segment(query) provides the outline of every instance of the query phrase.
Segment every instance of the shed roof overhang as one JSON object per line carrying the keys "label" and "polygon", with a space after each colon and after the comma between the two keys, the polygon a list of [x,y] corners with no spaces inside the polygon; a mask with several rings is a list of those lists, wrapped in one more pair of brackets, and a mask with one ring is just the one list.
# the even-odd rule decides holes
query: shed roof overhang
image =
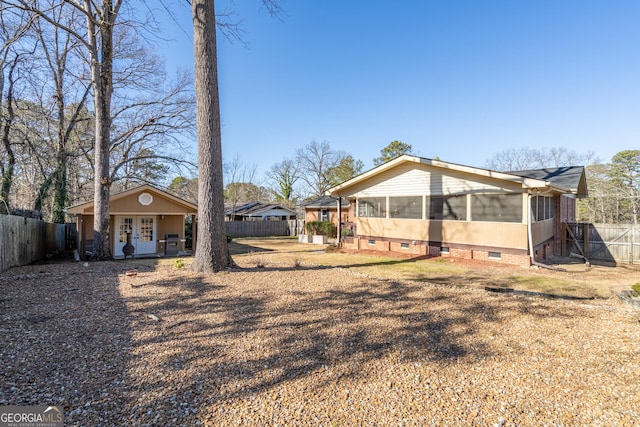
{"label": "shed roof overhang", "polygon": [[[146,184],[137,187],[113,194],[109,198],[109,203],[140,193],[147,192],[157,196],[169,200],[176,209],[169,212],[158,212],[158,214],[178,214],[193,215],[197,214],[197,207],[196,205],[150,185]],[[66,213],[71,214],[92,215],[94,208],[94,201],[84,202],[70,207],[66,209]],[[111,214],[121,214],[125,212],[114,212],[112,210]],[[132,212],[126,212],[127,213],[134,213]]]}

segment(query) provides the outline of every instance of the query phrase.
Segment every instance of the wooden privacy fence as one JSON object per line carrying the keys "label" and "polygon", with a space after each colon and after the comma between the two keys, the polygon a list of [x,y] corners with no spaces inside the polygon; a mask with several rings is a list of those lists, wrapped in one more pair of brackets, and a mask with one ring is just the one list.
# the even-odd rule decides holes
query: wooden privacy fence
{"label": "wooden privacy fence", "polygon": [[43,259],[47,254],[65,250],[65,225],[48,223],[40,220],[8,215],[0,215],[0,272],[12,267],[23,265]]}
{"label": "wooden privacy fence", "polygon": [[304,226],[304,221],[300,220],[265,220],[261,221],[231,221],[225,222],[226,232],[230,237],[258,237],[281,236],[295,236],[303,232]]}
{"label": "wooden privacy fence", "polygon": [[563,235],[563,255],[578,254],[589,260],[597,260],[615,262],[635,263],[640,262],[640,225],[626,224],[601,224],[579,223],[566,223]]}

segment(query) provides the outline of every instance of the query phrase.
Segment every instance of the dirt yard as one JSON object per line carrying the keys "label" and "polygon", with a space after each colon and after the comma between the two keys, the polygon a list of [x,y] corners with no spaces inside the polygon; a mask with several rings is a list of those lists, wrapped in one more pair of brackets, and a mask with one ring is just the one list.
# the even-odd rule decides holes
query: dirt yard
{"label": "dirt yard", "polygon": [[[530,426],[638,425],[640,409],[640,313],[617,299],[616,292],[640,281],[637,268],[570,265],[566,272],[505,267],[496,264],[462,263],[436,258],[421,260],[323,251],[321,247],[286,241],[237,241],[231,245],[238,268],[208,276],[189,273],[188,267],[175,269],[175,260],[143,260],[97,263],[63,262],[15,268],[0,274],[0,336],[0,405],[56,405],[64,408],[65,425],[108,426],[119,425],[152,426],[166,425],[379,426],[469,425]],[[486,292],[485,286],[508,287],[531,294]],[[565,298],[530,296],[542,291]]]}
{"label": "dirt yard", "polygon": [[342,268],[372,277],[434,283],[467,288],[471,287],[483,289],[487,287],[512,288],[516,290],[546,293],[553,295],[583,298],[605,298],[616,297],[621,291],[630,289],[633,284],[640,282],[640,264],[623,264],[615,265],[595,262],[588,266],[581,260],[569,258],[557,258],[549,265],[552,269],[533,267],[529,269],[490,261],[465,260],[439,257],[426,258],[396,253],[382,254],[374,251],[325,251],[323,246],[302,244],[290,239],[240,240],[232,241],[230,249],[239,263],[250,267],[260,265],[274,267],[299,263],[303,264]]}

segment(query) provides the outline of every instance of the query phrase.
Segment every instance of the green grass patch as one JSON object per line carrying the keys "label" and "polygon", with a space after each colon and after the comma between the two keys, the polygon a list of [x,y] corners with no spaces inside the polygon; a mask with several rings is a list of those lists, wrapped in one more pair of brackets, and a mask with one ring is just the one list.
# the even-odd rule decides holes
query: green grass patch
{"label": "green grass patch", "polygon": [[514,275],[509,278],[512,283],[512,287],[516,289],[557,295],[587,297],[606,297],[607,293],[606,290],[601,290],[587,283],[580,283],[573,279],[566,279],[561,277],[555,278],[544,276],[525,275],[519,276]]}

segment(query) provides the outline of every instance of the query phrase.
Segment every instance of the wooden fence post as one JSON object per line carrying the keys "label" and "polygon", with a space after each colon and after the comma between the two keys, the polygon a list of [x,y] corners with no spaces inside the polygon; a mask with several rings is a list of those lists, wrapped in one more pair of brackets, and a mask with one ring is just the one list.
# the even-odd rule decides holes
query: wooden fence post
{"label": "wooden fence post", "polygon": [[590,254],[589,247],[589,232],[590,230],[589,223],[583,223],[583,256],[587,259],[589,259]]}

